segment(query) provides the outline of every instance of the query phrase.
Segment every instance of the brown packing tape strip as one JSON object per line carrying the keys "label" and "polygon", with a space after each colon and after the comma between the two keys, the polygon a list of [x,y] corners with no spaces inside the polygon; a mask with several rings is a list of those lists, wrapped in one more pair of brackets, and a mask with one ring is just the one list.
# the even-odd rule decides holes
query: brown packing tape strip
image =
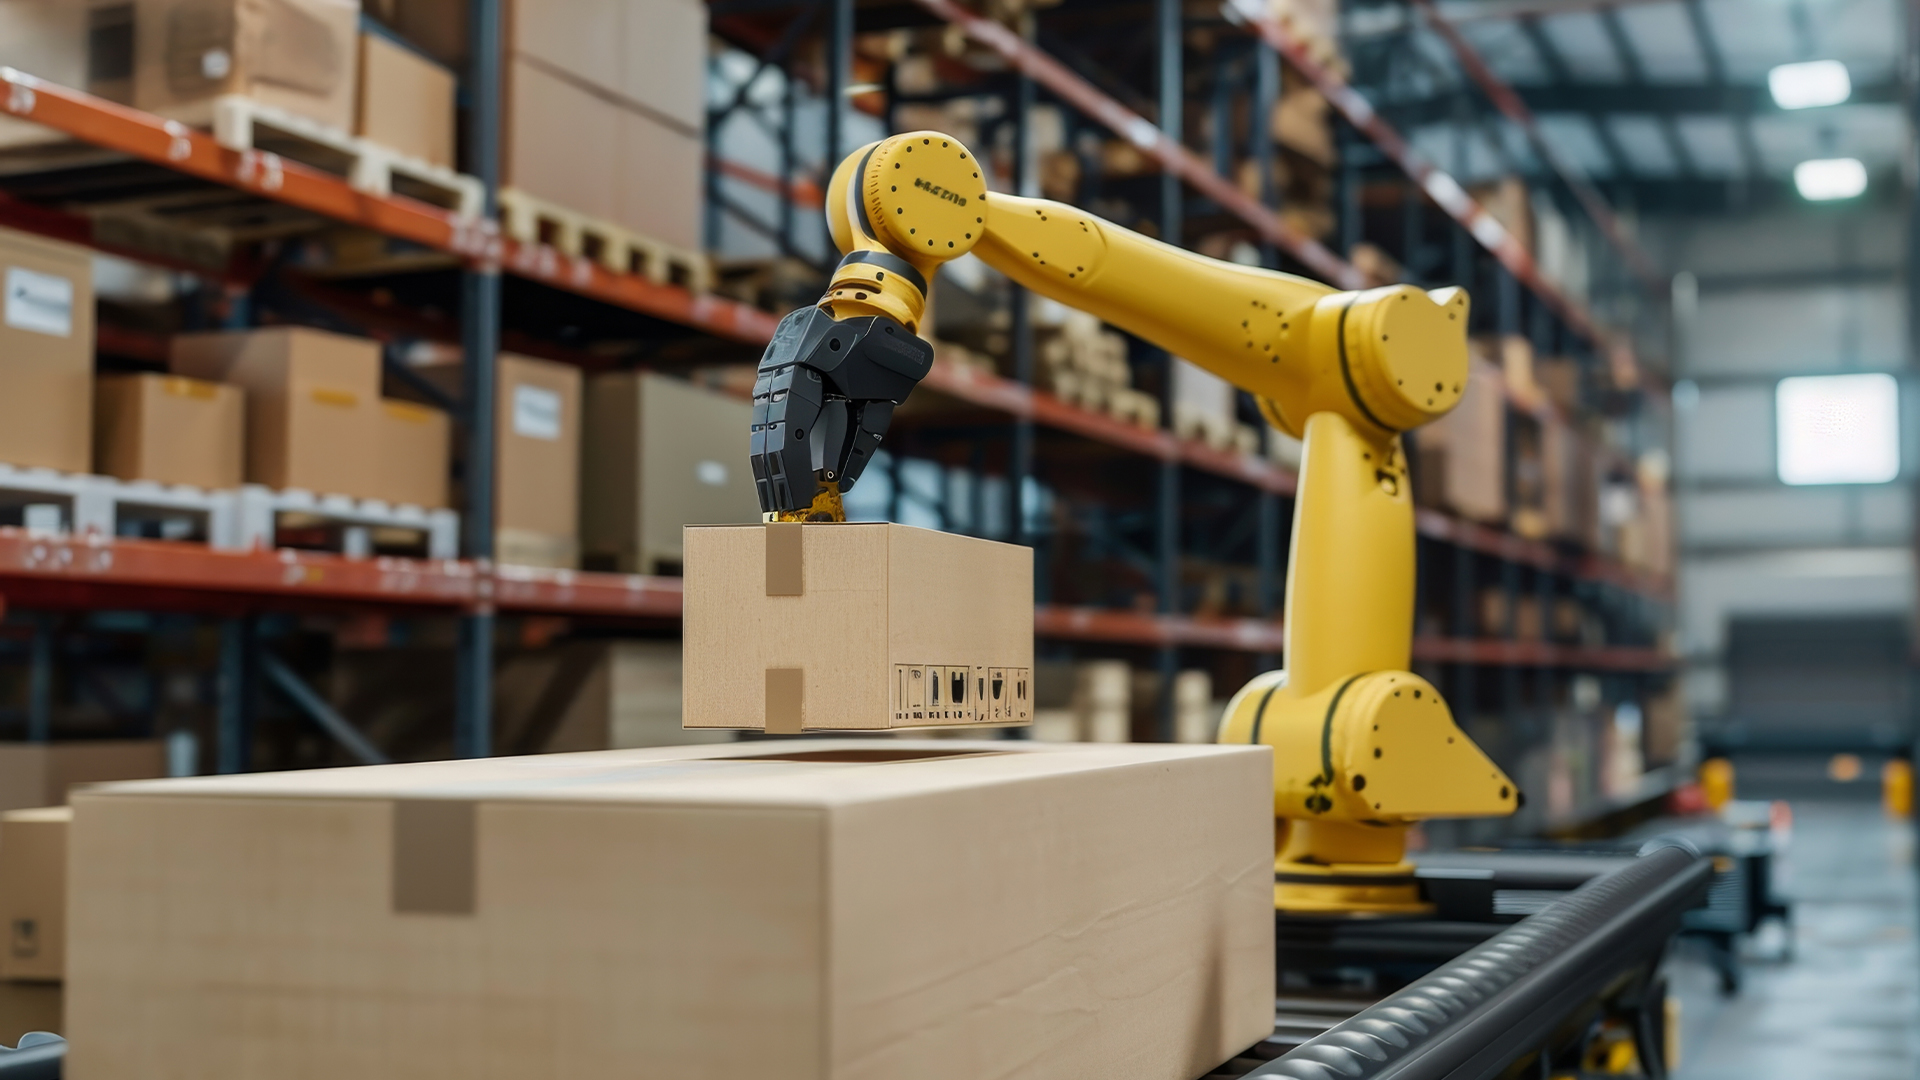
{"label": "brown packing tape strip", "polygon": [[803,668],[767,668],[765,675],[765,732],[772,734],[801,734],[803,730],[804,710],[804,687]]}
{"label": "brown packing tape strip", "polygon": [[477,909],[477,804],[469,800],[394,800],[392,824],[392,910],[396,914],[474,915]]}
{"label": "brown packing tape strip", "polygon": [[770,522],[765,525],[765,592],[767,596],[802,596],[804,588],[802,560],[804,526],[797,522]]}

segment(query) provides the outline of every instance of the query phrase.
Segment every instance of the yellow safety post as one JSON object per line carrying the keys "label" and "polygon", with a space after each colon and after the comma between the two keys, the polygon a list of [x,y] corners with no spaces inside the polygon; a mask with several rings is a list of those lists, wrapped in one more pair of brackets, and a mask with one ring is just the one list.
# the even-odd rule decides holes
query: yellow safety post
{"label": "yellow safety post", "polygon": [[1735,770],[1731,762],[1725,758],[1713,758],[1703,763],[1699,770],[1699,780],[1703,795],[1709,807],[1717,812],[1733,799],[1735,790]]}
{"label": "yellow safety post", "polygon": [[1883,805],[1887,814],[1894,819],[1905,819],[1913,814],[1914,773],[1912,764],[1906,760],[1897,758],[1888,761],[1882,769],[1882,785]]}

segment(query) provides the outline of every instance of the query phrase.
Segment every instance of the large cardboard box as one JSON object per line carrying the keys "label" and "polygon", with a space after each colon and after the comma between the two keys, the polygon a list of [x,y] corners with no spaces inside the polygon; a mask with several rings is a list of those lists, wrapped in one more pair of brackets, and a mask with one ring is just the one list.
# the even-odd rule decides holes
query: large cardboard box
{"label": "large cardboard box", "polygon": [[598,221],[624,228],[655,240],[692,250],[701,249],[704,142],[699,128],[686,126],[631,104],[606,91],[582,83],[546,65],[517,56],[508,64],[502,171],[503,185]]}
{"label": "large cardboard box", "polygon": [[[504,564],[572,568],[579,565],[583,377],[578,367],[503,352],[496,360],[495,485],[496,561]],[[463,366],[456,362],[418,368],[421,375],[457,401],[463,391]]]}
{"label": "large cardboard box", "polygon": [[178,374],[237,385],[246,393],[246,480],[276,488],[300,488],[323,494],[379,498],[380,356],[376,342],[306,328],[278,327],[260,330],[179,335],[173,339],[171,367]]}
{"label": "large cardboard box", "polygon": [[86,473],[92,458],[94,311],[90,254],[78,247],[0,228],[0,371],[0,463]]}
{"label": "large cardboard box", "polygon": [[684,561],[682,527],[692,524],[754,523],[762,517],[747,455],[752,410],[749,402],[654,373],[619,373],[596,377],[587,383],[583,425],[581,541],[587,568],[649,573],[675,569]]}
{"label": "large cardboard box", "polygon": [[71,807],[61,806],[8,811],[0,815],[0,931],[6,934],[4,947],[0,947],[0,980],[59,980],[64,977],[66,929],[66,856]]}
{"label": "large cardboard box", "polygon": [[79,740],[51,742],[0,742],[0,811],[61,805],[67,802],[69,790],[75,785],[106,781],[155,778],[167,775],[166,743],[162,740]]}
{"label": "large cardboard box", "polygon": [[1033,552],[1026,547],[887,523],[778,525],[688,527],[683,638],[685,646],[684,723],[689,728],[744,728],[786,731],[1032,723],[1033,614]]}
{"label": "large cardboard box", "polygon": [[617,105],[543,67],[516,57],[507,61],[504,88],[501,174],[503,185],[603,222],[616,218],[620,166],[621,111]]}
{"label": "large cardboard box", "polygon": [[79,1080],[188,1075],[200,1080],[351,1076],[368,1080],[778,1076],[782,1080],[1053,1080],[1074,1076],[1190,1080],[1271,1033],[1274,990],[1271,759],[1266,747],[1095,746],[849,740],[620,751],[207,778],[93,788],[77,795],[71,844],[67,1003],[71,1074]]}
{"label": "large cardboard box", "polygon": [[358,57],[359,0],[135,0],[136,47],[132,98],[135,107],[195,125],[212,123],[215,98],[238,94],[309,119],[344,133],[354,129]]}
{"label": "large cardboard box", "polygon": [[704,0],[513,0],[507,6],[507,34],[510,55],[620,104],[625,111],[647,114],[697,137],[704,125],[708,19]]}
{"label": "large cardboard box", "polygon": [[620,154],[615,223],[649,238],[692,251],[704,250],[703,207],[705,142],[697,130],[691,131],[668,124],[644,112],[623,111],[620,116]]}
{"label": "large cardboard box", "polygon": [[97,382],[95,404],[96,472],[126,480],[144,480],[217,489],[238,487],[244,476],[244,396],[237,387],[195,379],[146,373],[104,376]]}
{"label": "large cardboard box", "polygon": [[406,401],[381,400],[376,415],[377,464],[369,494],[390,503],[436,509],[449,505],[451,434],[450,417],[443,411]]}
{"label": "large cardboard box", "polygon": [[435,165],[454,166],[456,78],[448,68],[383,35],[363,32],[360,36],[359,91],[356,106],[355,133],[379,145]]}

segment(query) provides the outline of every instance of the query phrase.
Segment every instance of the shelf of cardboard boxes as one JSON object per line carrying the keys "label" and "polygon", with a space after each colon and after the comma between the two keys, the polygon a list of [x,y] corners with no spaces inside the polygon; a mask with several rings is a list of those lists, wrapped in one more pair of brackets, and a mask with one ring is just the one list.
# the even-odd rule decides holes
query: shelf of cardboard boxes
{"label": "shelf of cardboard boxes", "polygon": [[[496,262],[509,271],[689,327],[754,344],[766,340],[776,319],[766,312],[565,254],[546,244],[512,240],[456,211],[397,195],[360,191],[345,178],[272,155],[222,146],[212,135],[8,69],[8,112],[89,143],[230,188],[477,262]],[[69,567],[56,571],[26,555],[8,562],[10,578],[136,583],[167,589],[247,590],[430,604],[493,604],[503,609],[669,617],[678,610],[671,580],[557,570],[478,573],[464,564],[415,565],[405,560],[379,559],[375,569],[319,554],[220,554],[175,558],[164,544],[150,550],[129,547],[118,571],[103,567],[91,577]],[[1153,458],[1170,459],[1282,495],[1294,492],[1294,472],[1256,456],[1142,427],[963,365],[942,363],[927,380],[929,389]],[[1426,509],[1419,518],[1423,534],[1531,565],[1664,596],[1662,580],[1591,555],[1571,563],[1551,547]],[[1131,640],[1221,644],[1264,640],[1259,633],[1195,629],[1177,620],[1133,633]],[[47,542],[21,535],[10,540],[28,554]],[[57,231],[59,218],[42,216],[43,231]],[[1060,632],[1070,621],[1053,620],[1041,632]]]}

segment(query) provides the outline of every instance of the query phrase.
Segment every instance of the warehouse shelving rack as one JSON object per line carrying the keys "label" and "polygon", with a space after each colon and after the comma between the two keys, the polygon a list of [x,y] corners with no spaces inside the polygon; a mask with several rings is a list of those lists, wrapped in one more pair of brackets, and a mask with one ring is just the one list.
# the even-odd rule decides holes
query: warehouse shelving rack
{"label": "warehouse shelving rack", "polygon": [[[0,532],[0,593],[14,608],[142,608],[222,615],[230,654],[244,649],[249,615],[264,610],[377,611],[461,616],[455,747],[466,755],[490,750],[490,684],[495,615],[562,615],[654,626],[678,620],[679,580],[494,566],[491,556],[491,361],[502,334],[502,277],[574,296],[598,310],[637,314],[669,336],[717,343],[725,356],[745,358],[771,335],[775,316],[719,296],[701,295],[502,237],[488,215],[472,221],[410,199],[357,192],[340,178],[265,153],[223,149],[207,134],[6,70],[6,113],[51,127],[179,181],[198,181],[451,256],[462,269],[460,320],[423,321],[403,302],[383,313],[423,336],[458,339],[466,353],[466,468],[471,500],[464,526],[465,557],[455,560],[355,559],[294,551],[214,552],[191,544]],[[1225,650],[1270,662],[1282,645],[1276,610],[1282,502],[1294,493],[1294,474],[1262,458],[1226,453],[1069,405],[1031,387],[1031,329],[1025,302],[1014,305],[1021,379],[941,363],[923,388],[993,416],[1011,434],[1013,475],[1033,475],[1039,427],[1143,463],[1156,470],[1158,608],[1151,613],[1043,603],[1035,629],[1043,638],[1146,647],[1169,672],[1181,649]],[[1295,232],[1261,202],[1247,198],[1170,132],[1160,130],[1024,39],[945,0],[916,0],[884,9],[947,22],[1004,54],[1020,76],[1012,92],[1031,103],[1036,84],[1133,141],[1165,167],[1163,218],[1177,226],[1188,205],[1181,181],[1253,227],[1275,253],[1328,280],[1353,285],[1358,275],[1326,247]],[[1265,601],[1261,619],[1202,618],[1177,610],[1181,473],[1198,472],[1244,487],[1254,496]],[[1657,606],[1670,602],[1671,584],[1594,555],[1579,555],[1425,508],[1417,516],[1427,568],[1445,553],[1472,577],[1483,562],[1513,591],[1524,571],[1544,590],[1556,580]],[[1584,648],[1476,636],[1458,621],[1446,635],[1422,635],[1415,656],[1462,671],[1568,668],[1633,677],[1666,672],[1671,663],[1655,642]],[[1598,334],[1590,320],[1533,272],[1523,250],[1487,228],[1483,210],[1434,198],[1576,334]],[[53,204],[55,193],[15,190],[0,201],[0,223],[114,250],[93,235],[90,218]],[[482,62],[469,75],[467,92],[473,103],[470,167],[493,197],[498,71]],[[822,0],[830,51],[828,99],[845,100],[855,13],[851,0]],[[239,768],[247,718],[231,677],[220,708],[222,768]],[[1262,51],[1261,93],[1267,105],[1278,92],[1277,56],[1299,65],[1276,28],[1249,23],[1280,52]],[[107,327],[101,349],[151,360],[164,356],[164,341]],[[498,0],[475,0],[475,55],[497,56]],[[766,18],[767,9],[807,5],[715,0],[715,21]],[[221,272],[192,268],[236,291],[258,280],[259,266],[236,264]],[[1172,68],[1168,101],[1180,104],[1180,34],[1161,61]],[[817,198],[817,182],[783,185],[789,207]],[[1429,194],[1460,190],[1432,171],[1420,183]],[[1157,0],[1157,10],[1179,28],[1179,5]],[[714,159],[712,172],[742,178],[742,169]],[[1502,321],[1518,324],[1517,300],[1507,296]],[[829,146],[840,148],[842,123],[830,121]],[[1365,101],[1348,89],[1349,108],[1364,111]],[[118,252],[153,262],[151,253]]]}

